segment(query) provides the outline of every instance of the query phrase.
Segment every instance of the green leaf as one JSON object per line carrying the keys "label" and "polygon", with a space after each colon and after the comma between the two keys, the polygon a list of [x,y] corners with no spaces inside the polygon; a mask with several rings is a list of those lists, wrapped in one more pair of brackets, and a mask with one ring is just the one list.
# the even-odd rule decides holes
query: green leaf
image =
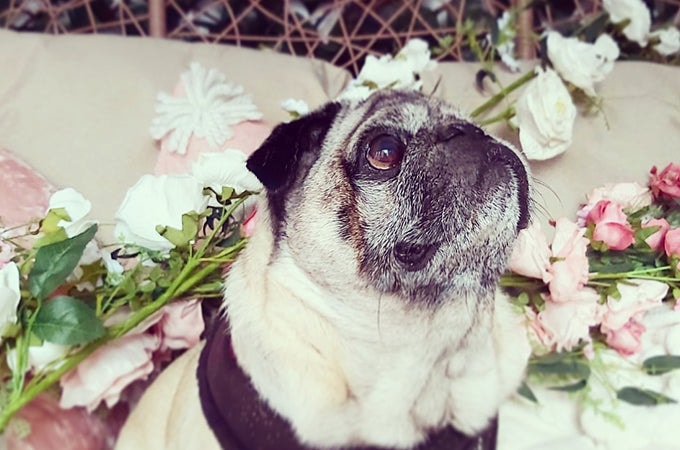
{"label": "green leaf", "polygon": [[583,379],[579,381],[574,383],[562,386],[558,386],[550,387],[551,390],[566,392],[575,392],[580,390],[586,387],[587,385],[587,379]]}
{"label": "green leaf", "polygon": [[534,403],[538,403],[538,400],[533,392],[526,382],[522,382],[522,383],[518,389],[518,394],[523,397]]}
{"label": "green leaf", "polygon": [[198,232],[198,214],[194,213],[186,213],[182,215],[182,228],[179,230],[169,226],[157,226],[156,231],[163,237],[177,247],[184,247],[186,246],[195,239]]}
{"label": "green leaf", "polygon": [[561,353],[556,353],[533,359],[529,363],[529,372],[531,375],[546,376],[556,376],[567,379],[586,380],[589,378],[591,371],[588,362],[581,357],[571,353],[563,352]]}
{"label": "green leaf", "polygon": [[40,247],[36,253],[35,262],[28,276],[29,289],[32,295],[39,299],[43,299],[53,292],[57,287],[63,283],[76,267],[82,255],[86,245],[94,238],[97,230],[97,225],[93,225],[84,232],[66,240]]}
{"label": "green leaf", "polygon": [[63,345],[81,345],[92,341],[104,335],[105,329],[101,320],[96,316],[95,311],[81,300],[67,296],[58,296],[43,305],[37,313],[33,327],[33,333],[45,341]]}
{"label": "green leaf", "polygon": [[675,400],[660,393],[651,390],[632,387],[625,387],[617,391],[617,397],[618,399],[631,404],[639,406],[654,406],[662,404],[676,403]]}
{"label": "green leaf", "polygon": [[646,359],[643,363],[643,369],[650,375],[659,375],[664,374],[673,370],[680,369],[680,356],[676,355],[666,355],[662,356],[657,356]]}

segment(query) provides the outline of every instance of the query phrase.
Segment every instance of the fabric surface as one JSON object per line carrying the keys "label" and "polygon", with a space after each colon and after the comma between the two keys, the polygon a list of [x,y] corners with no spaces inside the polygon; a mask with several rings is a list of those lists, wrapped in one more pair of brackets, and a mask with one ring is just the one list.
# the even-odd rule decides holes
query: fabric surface
{"label": "fabric surface", "polygon": [[[252,386],[248,377],[239,367],[231,346],[227,322],[219,319],[207,334],[197,369],[197,374],[201,404],[208,423],[224,450],[312,450],[312,448],[298,442],[289,424],[266,405]],[[486,430],[476,437],[468,437],[450,427],[444,429],[431,435],[427,441],[414,450],[492,450],[496,448],[497,424],[495,420]],[[356,450],[378,450],[378,447],[352,447]]]}

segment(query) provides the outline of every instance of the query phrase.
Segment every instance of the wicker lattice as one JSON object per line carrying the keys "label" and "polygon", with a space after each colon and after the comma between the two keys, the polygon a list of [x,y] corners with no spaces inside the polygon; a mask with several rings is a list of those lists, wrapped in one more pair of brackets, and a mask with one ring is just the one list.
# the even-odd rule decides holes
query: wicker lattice
{"label": "wicker lattice", "polygon": [[[518,55],[527,59],[536,55],[540,33],[549,26],[571,31],[601,18],[601,0],[537,1],[521,0],[200,0],[64,0],[59,1],[33,0],[0,0],[0,26],[20,30],[56,33],[110,33],[173,38],[194,41],[225,43],[254,47],[267,47],[292,54],[318,57],[356,72],[367,54],[391,53],[411,37],[422,37],[438,50],[437,58],[441,60],[474,60],[476,56],[470,38],[481,40],[494,33],[497,19],[503,11],[511,9],[518,12]],[[680,0],[648,0],[655,23],[680,24]],[[527,3],[529,8],[521,9]]]}

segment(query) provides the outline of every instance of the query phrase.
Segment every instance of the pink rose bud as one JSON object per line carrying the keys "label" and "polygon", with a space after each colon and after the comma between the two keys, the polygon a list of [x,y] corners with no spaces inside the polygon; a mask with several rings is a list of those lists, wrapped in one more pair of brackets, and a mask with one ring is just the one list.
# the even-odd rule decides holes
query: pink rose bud
{"label": "pink rose bud", "polygon": [[644,325],[634,320],[630,320],[625,326],[617,330],[610,330],[606,332],[606,343],[621,354],[626,356],[631,355],[639,351],[641,346],[641,337],[646,329]]}
{"label": "pink rose bud", "polygon": [[649,220],[642,225],[643,228],[654,227],[660,227],[656,232],[648,237],[645,241],[651,249],[655,250],[659,250],[663,248],[665,236],[670,227],[668,221],[664,218],[657,219],[655,218]]}
{"label": "pink rose bud", "polygon": [[593,240],[605,243],[609,249],[616,250],[623,250],[629,247],[634,241],[634,232],[628,223],[627,218],[620,205],[609,201],[599,201],[588,214],[587,222],[596,224],[593,233]]}
{"label": "pink rose bud", "polygon": [[665,235],[664,244],[664,249],[666,254],[670,257],[674,255],[680,257],[680,228],[670,229]]}
{"label": "pink rose bud", "polygon": [[672,198],[680,198],[680,164],[674,164],[672,163],[667,166],[659,173],[656,166],[652,167],[650,174],[650,181],[649,183],[655,198],[662,196],[666,196]]}

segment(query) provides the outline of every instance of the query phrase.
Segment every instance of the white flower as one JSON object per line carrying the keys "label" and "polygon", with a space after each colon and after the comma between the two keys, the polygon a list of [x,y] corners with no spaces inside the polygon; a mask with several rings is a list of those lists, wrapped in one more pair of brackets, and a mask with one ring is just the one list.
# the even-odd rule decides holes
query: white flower
{"label": "white flower", "polygon": [[303,100],[290,98],[281,102],[281,107],[286,111],[292,114],[292,115],[303,116],[309,113],[310,109],[308,104]]}
{"label": "white flower", "polygon": [[106,280],[113,285],[118,285],[123,279],[124,268],[118,260],[114,259],[109,252],[101,251],[101,257],[102,261],[107,271]]}
{"label": "white flower", "polygon": [[68,215],[70,220],[62,220],[57,224],[64,229],[68,237],[73,237],[83,232],[95,222],[85,219],[91,210],[91,202],[73,188],[65,188],[54,193],[50,198],[48,207],[48,211],[61,208],[65,210]]}
{"label": "white flower", "polygon": [[212,149],[216,149],[233,135],[229,126],[248,120],[259,120],[263,115],[257,110],[249,95],[244,95],[242,87],[225,81],[225,76],[214,69],[208,70],[197,63],[192,63],[189,70],[180,76],[184,96],[175,96],[161,92],[157,98],[156,111],[159,115],[152,122],[150,130],[152,137],[159,140],[170,133],[168,144],[170,150],[185,155],[191,135],[205,138]]}
{"label": "white flower", "polygon": [[431,70],[436,66],[436,62],[431,60],[428,45],[423,39],[411,39],[395,57],[384,55],[379,58],[372,55],[368,55],[360,72],[356,79],[352,80],[345,90],[337,97],[341,99],[362,99],[367,97],[373,90],[389,88],[396,89],[408,89],[415,90],[420,89],[422,84],[416,76],[422,73]]}
{"label": "white flower", "polygon": [[17,319],[17,309],[20,299],[20,274],[17,266],[13,261],[0,268],[0,344],[2,341],[2,333],[7,325],[16,323]]}
{"label": "white flower", "polygon": [[124,199],[115,216],[116,222],[115,235],[122,238],[124,243],[131,243],[150,250],[159,251],[168,251],[175,246],[156,231],[157,226],[168,226],[178,229],[182,228],[182,215],[193,211],[200,213],[206,208],[207,198],[202,194],[203,184],[190,175],[163,175],[157,176],[143,175],[135,185],[128,190]]}
{"label": "white flower", "polygon": [[659,30],[652,32],[650,36],[659,38],[660,42],[653,47],[658,53],[665,56],[669,56],[680,51],[680,30],[674,27],[670,27],[665,29]]}
{"label": "white flower", "polygon": [[623,30],[623,34],[630,40],[636,42],[642,46],[646,46],[651,25],[651,14],[649,10],[642,0],[604,0],[603,5],[604,9],[609,13],[610,19],[613,23],[619,23],[628,20],[630,21]]}
{"label": "white flower", "polygon": [[[501,59],[501,60],[511,72],[518,72],[520,69],[519,63],[515,57],[515,41],[514,41],[516,34],[512,21],[511,22],[512,15],[509,11],[505,11],[497,20],[498,33],[499,33],[498,41],[496,48]],[[490,35],[487,39],[491,40]]]}
{"label": "white flower", "polygon": [[[45,341],[40,345],[32,345],[28,347],[28,351],[27,370],[35,372],[40,372],[50,364],[63,358],[67,354],[71,347],[66,345],[56,344]],[[16,369],[16,349],[10,349],[7,355],[7,365],[13,373]]]}
{"label": "white flower", "polygon": [[194,177],[206,187],[210,187],[219,192],[221,188],[226,186],[234,188],[237,193],[248,191],[256,192],[262,190],[262,185],[252,172],[249,171],[246,166],[247,157],[242,151],[233,149],[228,149],[223,152],[215,152],[201,153],[196,161],[192,166],[192,173]]}
{"label": "white flower", "polygon": [[516,117],[519,128],[520,143],[527,158],[535,160],[543,160],[551,158],[565,151],[567,147],[571,144],[573,127],[577,112],[570,95],[560,78],[553,70],[536,67],[537,76],[527,86],[517,102],[516,107]]}
{"label": "white flower", "polygon": [[600,35],[594,44],[585,43],[575,38],[565,38],[560,33],[552,31],[547,33],[547,43],[548,57],[555,69],[563,79],[582,89],[588,95],[594,98],[595,94],[594,84],[602,81],[610,73],[614,66],[614,61],[619,57],[619,48],[613,39],[607,34]]}
{"label": "white flower", "polygon": [[[192,175],[206,187],[210,187],[217,192],[221,192],[222,187],[232,187],[238,194],[245,191],[258,192],[262,190],[262,185],[255,175],[247,169],[246,164],[247,158],[243,151],[228,149],[223,152],[211,153],[201,153],[192,167]],[[258,196],[251,196],[245,200],[241,207],[233,213],[236,220],[241,220],[244,216],[255,204]]]}

